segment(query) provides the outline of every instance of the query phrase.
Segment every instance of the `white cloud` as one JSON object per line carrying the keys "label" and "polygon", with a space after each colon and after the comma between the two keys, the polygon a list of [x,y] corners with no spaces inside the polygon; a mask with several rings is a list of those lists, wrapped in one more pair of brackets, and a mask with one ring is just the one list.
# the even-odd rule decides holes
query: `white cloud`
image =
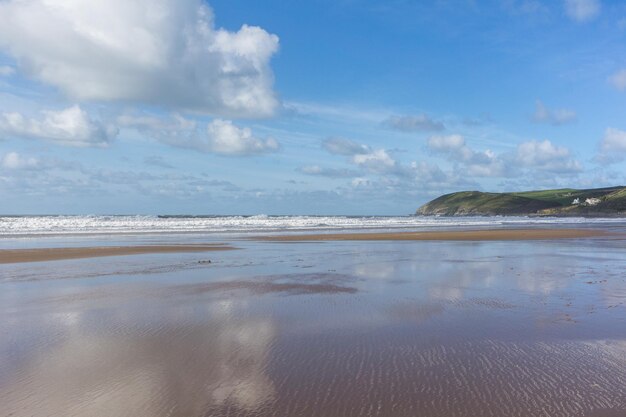
{"label": "white cloud", "polygon": [[518,159],[527,166],[532,166],[541,165],[548,161],[555,159],[567,158],[570,154],[568,149],[564,147],[560,147],[553,145],[548,139],[541,142],[537,141],[529,141],[518,145],[517,151]]}
{"label": "white cloud", "polygon": [[599,162],[606,163],[613,163],[623,161],[626,157],[626,131],[621,130],[614,128],[607,128],[600,144],[600,150],[595,159]]}
{"label": "white cloud", "polygon": [[574,111],[567,109],[557,109],[551,110],[546,107],[540,100],[536,100],[536,107],[535,112],[533,115],[533,120],[538,123],[544,123],[551,124],[556,126],[565,124],[572,121],[576,120],[577,115]]}
{"label": "white cloud", "polygon": [[466,149],[465,140],[462,135],[454,134],[452,135],[447,135],[431,136],[428,141],[428,145],[431,150],[442,152],[458,152],[463,153],[463,150]]}
{"label": "white cloud", "polygon": [[302,172],[311,175],[320,175],[324,169],[317,165],[311,165],[309,166],[305,166],[300,169]]}
{"label": "white cloud", "polygon": [[57,87],[76,100],[130,101],[160,105],[231,117],[262,117],[272,115],[278,103],[273,88],[273,74],[268,63],[278,48],[279,38],[258,27],[244,25],[236,32],[215,28],[212,11],[200,0],[94,0],[87,2],[79,0],[9,0],[0,2],[0,47],[15,58],[21,71],[36,79]]}
{"label": "white cloud", "polygon": [[352,157],[353,163],[373,173],[383,173],[393,171],[396,165],[396,161],[383,149],[378,149],[369,153],[361,154],[357,154]]}
{"label": "white cloud", "polygon": [[589,21],[599,15],[601,8],[601,4],[599,0],[564,0],[565,11],[567,16],[576,21],[581,22]]}
{"label": "white cloud", "polygon": [[262,139],[254,136],[250,128],[240,128],[228,120],[216,119],[207,124],[206,130],[202,131],[198,123],[194,120],[185,118],[175,113],[171,118],[165,119],[149,116],[139,116],[125,115],[118,118],[118,123],[122,126],[135,129],[147,136],[169,145],[176,147],[191,149],[201,152],[214,153],[233,156],[242,156],[276,151],[280,147],[277,141],[272,138]]}
{"label": "white cloud", "polygon": [[166,118],[162,118],[151,116],[126,114],[117,118],[117,123],[122,127],[135,129],[161,142],[175,146],[180,146],[180,143],[195,140],[198,126],[195,120],[185,118],[178,114],[174,114],[170,117]]}
{"label": "white cloud", "polygon": [[0,167],[9,170],[31,169],[35,169],[39,166],[39,162],[36,158],[28,157],[24,157],[19,154],[15,152],[10,152],[2,156],[0,160]]}
{"label": "white cloud", "polygon": [[615,128],[607,128],[603,139],[601,143],[601,150],[607,152],[626,152],[626,132]]}
{"label": "white cloud", "polygon": [[573,159],[569,149],[561,146],[556,146],[548,140],[538,141],[533,141],[535,140],[522,143],[517,147],[516,159],[523,167],[543,170],[558,173],[570,173],[582,171],[582,167],[579,161]]}
{"label": "white cloud", "polygon": [[483,177],[507,177],[513,174],[511,167],[508,167],[505,160],[490,150],[488,150],[481,152],[475,152],[470,160],[466,164],[468,176]]}
{"label": "white cloud", "polygon": [[207,125],[207,132],[206,149],[212,152],[228,155],[242,155],[276,151],[279,147],[278,143],[272,138],[260,139],[252,135],[251,129],[247,128],[240,128],[234,125],[231,121],[219,119],[216,119]]}
{"label": "white cloud", "polygon": [[356,188],[363,187],[368,187],[371,183],[367,178],[359,177],[358,178],[354,178],[351,182],[351,186]]}
{"label": "white cloud", "polygon": [[622,69],[614,74],[608,79],[609,83],[613,85],[618,90],[622,91],[626,90],[626,69]]}
{"label": "white cloud", "polygon": [[385,173],[376,179],[361,177],[355,178],[351,183],[351,190],[363,198],[388,200],[393,202],[405,200],[414,202],[416,198],[425,198],[424,193],[428,193],[431,198],[444,192],[457,190],[461,188],[476,187],[476,183],[470,180],[468,176],[453,172],[446,172],[436,165],[425,161],[414,161],[404,167],[397,161],[393,170]]}
{"label": "white cloud", "polygon": [[393,116],[387,119],[384,123],[387,126],[400,131],[408,132],[431,131],[440,131],[445,129],[444,123],[434,120],[424,113],[419,115],[409,116]]}
{"label": "white cloud", "polygon": [[380,109],[367,109],[349,106],[323,104],[312,102],[298,102],[288,101],[283,103],[284,108],[289,112],[302,116],[323,118],[327,120],[350,121],[361,123],[378,123],[389,116],[389,111]]}
{"label": "white cloud", "polygon": [[324,141],[322,145],[329,152],[333,154],[342,155],[346,155],[365,154],[370,152],[370,148],[368,146],[360,144],[351,140],[343,138],[329,138]]}
{"label": "white cloud", "polygon": [[[348,162],[356,166],[357,170],[341,169],[331,169],[313,165],[301,168],[301,171],[310,175],[317,175],[338,178],[354,178],[351,182],[352,187],[385,195],[401,192],[408,193],[417,188],[421,190],[431,190],[436,188],[449,190],[451,186],[468,183],[467,178],[462,179],[455,174],[442,171],[439,167],[422,161],[418,162],[403,163],[390,154],[389,150],[381,148],[377,149],[344,138],[333,138],[325,141],[324,146],[329,153],[348,156]],[[457,138],[443,137],[439,144],[443,147],[457,148],[464,146],[464,140],[456,134]],[[375,180],[367,175],[378,176]]]}
{"label": "white cloud", "polygon": [[83,147],[93,146],[100,147],[106,146],[112,141],[119,131],[115,127],[103,124],[102,122],[91,119],[87,113],[78,106],[74,106],[60,111],[47,110],[42,112],[42,119],[28,118],[19,113],[4,113],[0,115],[0,136],[10,136],[24,138],[48,140],[57,144],[66,146]]}
{"label": "white cloud", "polygon": [[452,175],[445,173],[439,166],[423,161],[411,163],[411,167],[414,172],[416,181],[422,186],[430,189],[438,187],[447,188],[458,180],[457,178],[453,178]]}
{"label": "white cloud", "polygon": [[437,153],[444,155],[450,160],[457,162],[464,175],[479,177],[510,177],[514,175],[520,175],[527,170],[535,171],[537,170],[555,173],[576,173],[582,171],[582,167],[579,161],[574,160],[568,148],[554,145],[549,140],[541,141],[530,141],[519,144],[514,154],[510,153],[497,154],[490,150],[476,151],[469,147],[461,135],[449,135],[447,136],[432,136],[428,142],[429,149]]}
{"label": "white cloud", "polygon": [[332,178],[348,178],[355,177],[359,174],[356,171],[348,169],[336,168],[329,168],[321,167],[317,165],[311,165],[307,166],[303,166],[300,170],[302,173],[309,175],[320,176]]}
{"label": "white cloud", "polygon": [[464,174],[472,176],[487,177],[504,176],[506,173],[506,167],[503,160],[490,150],[482,151],[476,151],[467,146],[464,137],[457,134],[449,135],[435,136],[429,137],[428,144],[429,149],[437,153],[445,155],[449,159],[461,163],[463,167]]}
{"label": "white cloud", "polygon": [[4,77],[12,75],[15,73],[15,69],[13,67],[9,66],[0,66],[0,77]]}
{"label": "white cloud", "polygon": [[333,154],[349,156],[349,162],[355,165],[359,168],[373,174],[390,174],[398,176],[406,176],[408,173],[407,168],[396,162],[385,149],[373,149],[369,146],[344,138],[329,138],[323,142],[323,147],[329,152]]}

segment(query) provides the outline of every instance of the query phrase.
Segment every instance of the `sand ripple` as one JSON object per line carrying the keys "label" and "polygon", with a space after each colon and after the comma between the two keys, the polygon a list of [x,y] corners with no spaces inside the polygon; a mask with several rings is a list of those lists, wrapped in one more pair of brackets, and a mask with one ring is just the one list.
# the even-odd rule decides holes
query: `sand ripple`
{"label": "sand ripple", "polygon": [[311,345],[304,351],[298,350],[297,358],[284,351],[279,360],[284,368],[297,361],[300,366],[275,382],[279,397],[272,415],[331,416],[459,416],[528,417],[532,416],[561,417],[584,416],[609,410],[626,412],[626,345],[601,342],[577,342],[521,343],[494,341],[482,341],[448,346],[436,346],[421,349],[418,345],[390,343],[379,348],[362,344],[341,352],[318,345]]}

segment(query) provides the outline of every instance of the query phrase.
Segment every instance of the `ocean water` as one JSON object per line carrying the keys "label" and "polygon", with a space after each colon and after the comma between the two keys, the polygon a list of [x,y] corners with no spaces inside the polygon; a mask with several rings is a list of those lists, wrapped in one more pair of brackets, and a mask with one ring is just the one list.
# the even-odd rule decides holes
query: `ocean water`
{"label": "ocean water", "polygon": [[626,225],[626,220],[617,218],[564,218],[500,217],[434,217],[412,216],[270,216],[266,215],[244,216],[167,216],[145,215],[59,215],[57,216],[0,216],[0,237],[40,236],[47,235],[138,234],[179,233],[267,233],[314,230],[318,232],[344,230],[354,231],[375,229],[384,230],[431,230],[439,228],[463,228],[541,226],[565,226]]}

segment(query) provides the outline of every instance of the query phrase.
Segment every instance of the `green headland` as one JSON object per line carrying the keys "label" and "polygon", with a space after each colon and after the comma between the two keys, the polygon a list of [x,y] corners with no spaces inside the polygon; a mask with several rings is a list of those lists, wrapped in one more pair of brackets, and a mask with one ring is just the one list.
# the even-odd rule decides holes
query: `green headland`
{"label": "green headland", "polygon": [[591,189],[558,189],[522,192],[500,193],[492,193],[476,191],[464,191],[443,195],[425,204],[416,210],[416,215],[470,216],[517,215],[544,216],[586,216],[590,217],[619,216],[626,216],[626,187],[622,186]]}

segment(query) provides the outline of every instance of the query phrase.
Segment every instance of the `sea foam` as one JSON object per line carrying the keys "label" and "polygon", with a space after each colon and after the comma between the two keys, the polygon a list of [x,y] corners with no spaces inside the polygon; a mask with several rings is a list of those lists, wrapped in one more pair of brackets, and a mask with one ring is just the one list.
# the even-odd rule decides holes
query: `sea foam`
{"label": "sea foam", "polygon": [[228,233],[265,232],[269,233],[312,230],[317,231],[350,230],[354,231],[371,229],[386,230],[425,230],[467,227],[506,227],[542,225],[560,226],[588,224],[615,224],[624,223],[624,219],[606,218],[596,218],[592,219],[578,218],[484,217],[432,217],[410,216],[271,216],[265,215],[243,216],[166,216],[144,215],[82,215],[78,216],[0,216],[0,236],[99,234],[140,234],[163,233]]}

